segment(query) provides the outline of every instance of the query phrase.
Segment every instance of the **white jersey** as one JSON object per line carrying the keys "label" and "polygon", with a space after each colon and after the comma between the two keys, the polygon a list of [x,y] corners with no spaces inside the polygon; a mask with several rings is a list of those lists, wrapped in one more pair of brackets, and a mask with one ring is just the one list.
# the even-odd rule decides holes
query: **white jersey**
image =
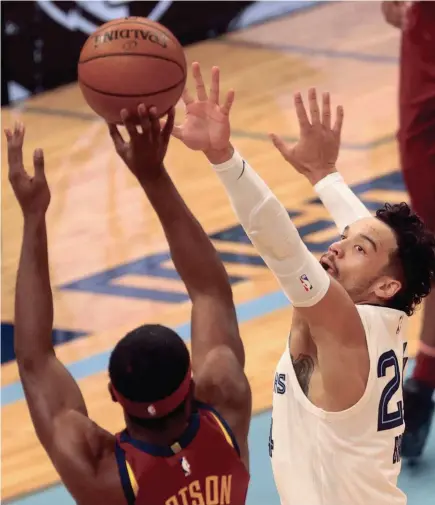
{"label": "white jersey", "polygon": [[288,346],[277,367],[274,385],[272,422],[269,443],[269,450],[272,460],[273,473],[282,505],[406,505],[406,496],[397,486],[397,479],[401,468],[400,449],[404,427],[402,385],[406,346],[405,340],[407,317],[403,312],[379,306],[362,305],[357,307],[365,329],[370,361],[370,371],[367,385],[364,395],[356,405],[342,412],[327,412],[313,405],[301,390],[293,368]]}

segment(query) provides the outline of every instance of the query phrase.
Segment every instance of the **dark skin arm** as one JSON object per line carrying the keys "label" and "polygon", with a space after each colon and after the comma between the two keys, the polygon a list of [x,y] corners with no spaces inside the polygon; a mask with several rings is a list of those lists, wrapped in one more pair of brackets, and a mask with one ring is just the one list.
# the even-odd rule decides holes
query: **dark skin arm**
{"label": "dark skin arm", "polygon": [[113,437],[94,424],[88,417],[86,406],[78,385],[65,367],[56,357],[51,338],[53,323],[53,301],[50,283],[46,223],[45,217],[50,201],[50,193],[45,176],[43,153],[39,149],[34,152],[35,175],[31,178],[24,169],[22,151],[24,136],[24,125],[16,124],[14,130],[5,129],[8,148],[9,179],[23,213],[24,221],[23,239],[16,284],[14,345],[19,372],[32,420],[37,436],[69,491],[78,503],[88,504],[105,495],[117,499],[109,503],[125,504],[120,482],[112,478],[113,482],[101,489],[102,474],[113,459]]}
{"label": "dark skin arm", "polygon": [[192,364],[196,387],[196,398],[213,406],[222,414],[232,429],[239,444],[244,462],[248,464],[247,438],[251,413],[251,390],[244,371],[245,359],[243,344],[240,337],[231,288],[226,271],[215,249],[206,233],[187,207],[164,167],[163,162],[173,125],[174,111],[170,112],[165,126],[162,130],[153,108],[148,111],[142,104],[137,110],[142,124],[140,133],[125,110],[121,114],[131,142],[126,143],[115,125],[109,125],[110,132],[118,153],[141,184],[163,227],[170,249],[174,264],[187,289],[192,302]]}

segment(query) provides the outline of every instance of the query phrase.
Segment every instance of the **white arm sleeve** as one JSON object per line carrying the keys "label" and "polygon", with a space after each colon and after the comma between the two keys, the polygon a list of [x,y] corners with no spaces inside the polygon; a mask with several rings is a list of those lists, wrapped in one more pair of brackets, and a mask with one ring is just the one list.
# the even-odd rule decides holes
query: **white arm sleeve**
{"label": "white arm sleeve", "polygon": [[314,185],[314,189],[320,198],[323,204],[330,214],[341,234],[345,227],[362,218],[371,217],[371,213],[349,187],[345,182],[340,173],[336,172],[327,176]]}
{"label": "white arm sleeve", "polygon": [[286,210],[265,183],[236,151],[230,160],[222,164],[213,166],[225,188],[237,217],[257,251],[277,278],[285,293],[295,307],[307,307],[315,305],[323,298],[329,289],[330,277],[316,259],[308,250],[299,235]]}

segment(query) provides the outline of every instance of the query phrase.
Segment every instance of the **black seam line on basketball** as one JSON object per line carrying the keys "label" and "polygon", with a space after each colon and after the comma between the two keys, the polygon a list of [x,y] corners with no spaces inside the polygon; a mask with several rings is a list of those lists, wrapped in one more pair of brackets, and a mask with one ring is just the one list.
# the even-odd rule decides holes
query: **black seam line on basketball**
{"label": "black seam line on basketball", "polygon": [[125,52],[118,52],[116,53],[104,54],[91,57],[83,61],[79,61],[78,65],[81,65],[94,60],[115,56],[126,56],[143,57],[147,57],[161,60],[170,62],[175,64],[182,72],[185,76],[185,70],[182,65],[181,65],[176,61],[171,59],[164,56],[151,54],[147,53]]}
{"label": "black seam line on basketball", "polygon": [[129,23],[135,23],[140,25],[149,27],[159,31],[164,35],[169,38],[174,42],[178,44],[180,44],[178,40],[175,37],[170,31],[170,30],[162,25],[171,35],[171,36],[165,32],[164,31],[160,31],[159,28],[152,24],[141,22],[143,21],[134,21],[130,18],[131,19],[126,19],[117,23],[115,23],[109,27],[103,28],[101,27],[90,36],[91,40],[93,38],[99,33],[112,28],[112,27],[121,25]]}
{"label": "black seam line on basketball", "polygon": [[101,94],[106,96],[123,97],[132,97],[130,98],[139,97],[146,97],[160,94],[171,90],[177,87],[182,83],[186,81],[184,77],[175,84],[167,88],[158,90],[153,92],[145,93],[125,94],[121,93],[105,92],[88,85],[88,84],[81,79],[80,83],[88,88],[93,91]]}

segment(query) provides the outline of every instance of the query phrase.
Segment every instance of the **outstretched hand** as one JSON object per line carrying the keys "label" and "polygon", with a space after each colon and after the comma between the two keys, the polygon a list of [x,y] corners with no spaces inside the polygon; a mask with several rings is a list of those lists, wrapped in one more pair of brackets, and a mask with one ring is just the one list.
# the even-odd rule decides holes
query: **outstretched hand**
{"label": "outstretched hand", "polygon": [[169,111],[167,119],[163,129],[156,114],[156,108],[152,107],[147,110],[144,104],[138,105],[138,113],[140,124],[139,129],[136,125],[135,119],[125,108],[121,112],[121,118],[130,138],[130,141],[125,141],[118,128],[115,124],[108,124],[110,134],[116,150],[118,154],[138,180],[142,183],[158,178],[164,171],[163,161],[166,154],[169,141],[174,122],[175,113],[173,108]]}
{"label": "outstretched hand", "polygon": [[408,1],[382,1],[381,6],[382,12],[386,21],[393,26],[400,29],[405,29],[407,24],[407,17],[408,11],[412,3]]}
{"label": "outstretched hand", "polygon": [[50,202],[50,192],[45,175],[44,166],[44,158],[42,149],[36,149],[33,155],[34,173],[33,177],[28,174],[24,167],[23,160],[23,146],[25,131],[25,126],[21,123],[15,123],[14,130],[6,128],[4,131],[7,141],[9,174],[9,180],[25,217],[32,215],[45,215]]}
{"label": "outstretched hand", "polygon": [[315,89],[311,88],[308,93],[311,122],[308,116],[300,93],[296,93],[294,97],[295,107],[300,129],[300,138],[295,145],[290,145],[275,133],[270,135],[275,146],[286,160],[300,173],[305,176],[314,184],[329,174],[336,171],[335,165],[339,154],[342,127],[344,114],[342,105],[337,107],[336,118],[333,126],[331,128],[331,110],[329,93],[324,93],[322,101],[322,111],[320,112]]}
{"label": "outstretched hand", "polygon": [[204,84],[199,63],[195,62],[192,66],[192,72],[196,86],[196,100],[192,97],[186,87],[183,93],[182,98],[185,105],[185,118],[182,124],[174,126],[172,134],[192,150],[203,151],[211,161],[230,149],[230,128],[229,115],[234,99],[234,91],[230,90],[227,94],[223,104],[220,103],[220,72],[218,67],[213,67],[211,73],[211,86],[208,94]]}

